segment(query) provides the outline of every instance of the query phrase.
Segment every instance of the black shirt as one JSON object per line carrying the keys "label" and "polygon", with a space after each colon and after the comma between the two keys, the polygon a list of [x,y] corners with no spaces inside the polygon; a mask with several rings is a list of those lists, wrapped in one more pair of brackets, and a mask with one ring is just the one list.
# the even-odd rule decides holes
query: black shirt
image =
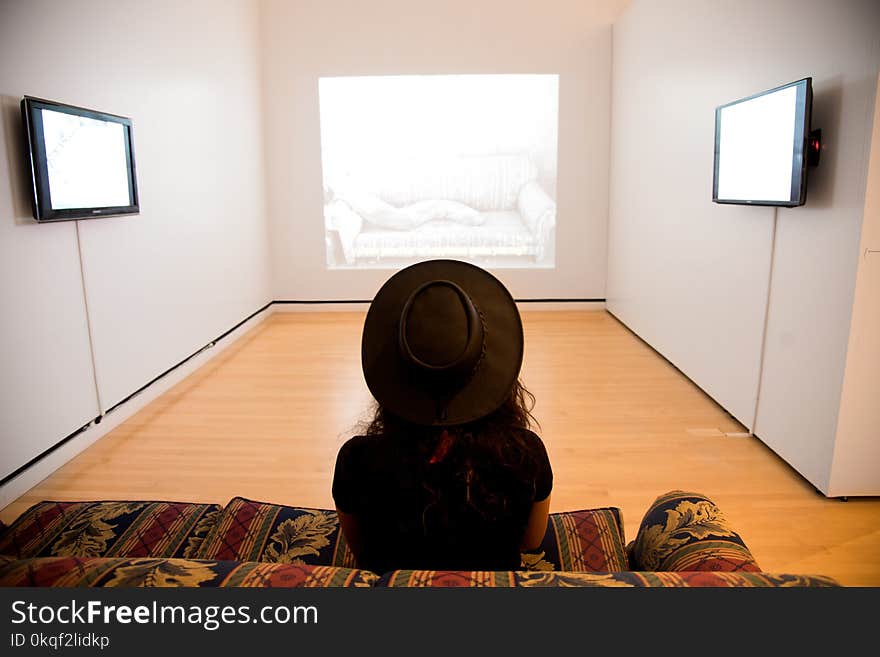
{"label": "black shirt", "polygon": [[552,488],[552,471],[544,444],[534,432],[522,429],[500,449],[457,437],[441,463],[432,464],[429,457],[436,452],[434,445],[420,446],[413,440],[388,436],[354,436],[341,447],[337,456],[332,490],[337,509],[357,517],[363,545],[357,565],[380,573],[395,569],[470,570],[511,570],[520,567],[520,545],[533,503],[548,498]]}

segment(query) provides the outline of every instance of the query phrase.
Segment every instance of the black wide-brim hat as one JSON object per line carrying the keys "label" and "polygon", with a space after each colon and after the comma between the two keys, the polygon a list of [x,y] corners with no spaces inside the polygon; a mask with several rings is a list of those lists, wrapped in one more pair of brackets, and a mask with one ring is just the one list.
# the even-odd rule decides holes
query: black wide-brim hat
{"label": "black wide-brim hat", "polygon": [[362,337],[362,367],[366,383],[377,402],[388,411],[412,423],[428,426],[449,426],[467,423],[489,415],[508,399],[520,373],[523,355],[523,333],[520,315],[511,294],[497,278],[480,267],[461,261],[443,259],[426,261],[398,270],[377,292],[366,316]]}

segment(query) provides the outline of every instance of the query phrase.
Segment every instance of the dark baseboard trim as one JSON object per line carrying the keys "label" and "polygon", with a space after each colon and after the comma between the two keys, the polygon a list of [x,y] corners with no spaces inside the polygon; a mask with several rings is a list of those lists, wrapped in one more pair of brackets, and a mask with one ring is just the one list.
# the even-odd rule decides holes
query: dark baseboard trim
{"label": "dark baseboard trim", "polygon": [[108,409],[105,414],[110,413],[120,406],[126,403],[149,387],[175,370],[184,365],[193,358],[211,347],[257,315],[269,308],[273,302],[269,302],[262,307],[245,318],[179,362],[164,371]]}
{"label": "dark baseboard trim", "polygon": [[669,358],[639,335],[625,322],[611,311],[606,309],[606,312],[620,324],[625,329],[643,344],[650,349],[667,363],[671,367],[677,371],[681,376],[692,384],[727,415],[731,419],[742,426],[747,433],[749,431],[745,424],[724,407],[701,386],[672,362]]}
{"label": "dark baseboard trim", "polygon": [[288,305],[318,305],[341,304],[367,304],[371,303],[371,300],[360,300],[345,299],[341,300],[274,300],[271,304]]}
{"label": "dark baseboard trim", "polygon": [[273,302],[269,302],[215,338],[205,345],[163,372],[115,404],[101,415],[94,418],[62,439],[9,474],[0,479],[0,486],[4,485],[64,445],[90,427],[100,423],[105,415],[112,412],[155,383],[175,370],[184,365],[193,358],[208,349],[253,318],[270,307]]}
{"label": "dark baseboard trim", "polygon": [[46,450],[15,470],[11,473],[0,480],[0,486],[4,485],[28,469],[84,431],[94,424],[100,418],[96,418],[90,421],[61,440]]}
{"label": "dark baseboard trim", "polygon": [[[294,305],[301,304],[305,305],[338,304],[370,304],[371,300],[367,299],[359,300],[344,299],[342,300],[276,300],[272,302],[273,304],[286,305]],[[513,299],[517,303],[606,303],[606,298],[538,298],[536,299]]]}
{"label": "dark baseboard trim", "polygon": [[515,299],[515,303],[605,303],[607,299],[601,298],[539,298],[535,299]]}

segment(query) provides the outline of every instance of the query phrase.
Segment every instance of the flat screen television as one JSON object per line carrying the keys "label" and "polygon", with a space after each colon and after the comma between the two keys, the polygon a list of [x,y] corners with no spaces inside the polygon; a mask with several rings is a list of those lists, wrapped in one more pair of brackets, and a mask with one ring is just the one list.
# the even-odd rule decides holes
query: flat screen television
{"label": "flat screen television", "polygon": [[808,77],[716,107],[715,115],[714,168],[712,200],[717,203],[791,207],[803,205],[806,201],[807,181],[807,167],[818,162],[820,131],[811,131],[812,79]]}
{"label": "flat screen television", "polygon": [[125,117],[25,95],[21,102],[22,119],[26,135],[28,162],[31,176],[33,215],[38,222],[59,221],[138,213],[139,205],[131,120]]}

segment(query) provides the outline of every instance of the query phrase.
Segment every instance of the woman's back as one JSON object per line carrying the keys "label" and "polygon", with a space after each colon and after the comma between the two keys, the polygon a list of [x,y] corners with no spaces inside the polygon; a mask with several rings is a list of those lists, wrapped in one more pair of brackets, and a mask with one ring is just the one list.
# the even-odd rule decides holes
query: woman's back
{"label": "woman's back", "polygon": [[552,473],[545,449],[539,437],[530,431],[522,430],[505,443],[506,460],[500,460],[493,445],[487,445],[472,436],[439,437],[432,442],[385,435],[357,436],[348,441],[339,452],[334,476],[333,493],[338,509],[357,517],[361,528],[359,566],[379,572],[399,568],[446,570],[503,570],[519,568],[521,543],[533,503],[548,497],[552,484]]}
{"label": "woman's back", "polygon": [[379,406],[365,433],[350,440],[339,450],[332,487],[343,532],[361,567],[381,571],[399,568],[459,569],[510,569],[519,567],[519,549],[539,543],[546,526],[553,477],[543,442],[530,430],[532,397],[518,380],[523,356],[523,331],[518,309],[507,288],[489,272],[470,264],[451,260],[429,260],[398,271],[381,287],[371,303],[362,334],[361,357],[365,381]]}

